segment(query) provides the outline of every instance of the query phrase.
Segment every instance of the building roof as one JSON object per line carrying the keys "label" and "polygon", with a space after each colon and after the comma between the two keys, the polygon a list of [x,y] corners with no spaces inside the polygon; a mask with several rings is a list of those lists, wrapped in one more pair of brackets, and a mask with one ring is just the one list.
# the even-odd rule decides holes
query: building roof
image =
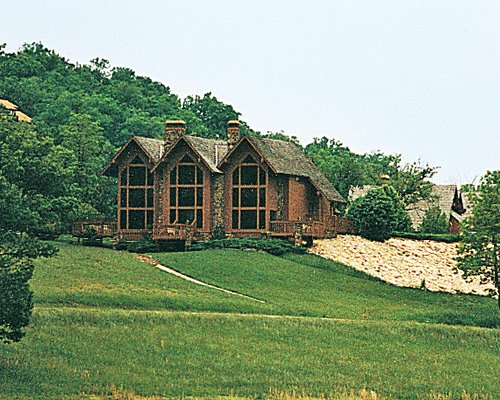
{"label": "building roof", "polygon": [[[243,140],[247,140],[266,161],[271,169],[277,174],[282,174],[305,177],[308,178],[318,191],[321,191],[329,201],[345,203],[345,199],[340,195],[333,185],[319,170],[298,146],[291,142],[286,141],[255,136],[245,136],[235,145],[234,149],[238,147]],[[226,154],[224,159],[219,164],[219,168],[233,152],[231,151]]]}
{"label": "building roof", "polygon": [[[244,136],[232,149],[237,147],[242,141],[247,140],[251,143],[259,154],[265,159],[269,166],[275,173],[299,176],[308,178],[318,191],[322,192],[329,201],[346,203],[345,201],[332,184],[307,157],[301,149],[293,143],[279,140],[250,136]],[[212,172],[221,173],[220,167],[231,152],[226,141],[211,139],[188,135],[182,135],[170,148],[165,151],[165,142],[162,140],[135,136],[131,138],[113,158],[104,169],[105,174],[115,164],[118,157],[131,142],[135,142],[144,152],[154,166],[153,171],[166,158],[171,150],[181,141],[187,143],[203,161]]]}
{"label": "building roof", "polygon": [[144,151],[151,161],[155,164],[161,159],[164,147],[164,141],[162,140],[144,137],[134,136],[133,138],[139,145]]}
{"label": "building roof", "polygon": [[33,119],[21,111],[19,110],[18,106],[8,100],[4,99],[0,99],[0,106],[4,107],[6,109],[17,118],[18,121],[29,122],[33,121],[31,120]]}
{"label": "building roof", "polygon": [[[421,225],[423,218],[426,212],[437,205],[449,220],[453,210],[455,214],[460,215],[460,210],[454,208],[456,195],[459,200],[461,195],[458,192],[457,186],[452,184],[448,185],[442,185],[434,184],[432,189],[431,198],[428,200],[422,200],[406,207],[409,216],[412,222],[413,228],[416,229]],[[367,185],[360,187],[352,187],[349,194],[349,199],[351,202],[359,197],[365,196],[375,185]]]}

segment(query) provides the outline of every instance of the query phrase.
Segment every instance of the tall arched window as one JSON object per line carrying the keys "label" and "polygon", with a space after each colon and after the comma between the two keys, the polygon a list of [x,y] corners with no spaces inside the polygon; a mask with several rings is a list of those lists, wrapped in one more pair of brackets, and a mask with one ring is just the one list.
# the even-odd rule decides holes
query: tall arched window
{"label": "tall arched window", "polygon": [[261,230],[266,229],[266,204],[267,180],[266,171],[249,155],[237,166],[232,175],[232,229],[239,230]]}
{"label": "tall arched window", "polygon": [[135,157],[132,161],[121,170],[119,176],[119,221],[121,230],[136,230],[151,229],[153,224],[153,209],[154,205],[153,200],[153,176],[144,163],[139,157]]}
{"label": "tall arched window", "polygon": [[188,223],[193,224],[198,228],[203,228],[203,170],[186,154],[180,161],[170,172],[169,207],[169,221],[171,224],[178,223],[183,224]]}

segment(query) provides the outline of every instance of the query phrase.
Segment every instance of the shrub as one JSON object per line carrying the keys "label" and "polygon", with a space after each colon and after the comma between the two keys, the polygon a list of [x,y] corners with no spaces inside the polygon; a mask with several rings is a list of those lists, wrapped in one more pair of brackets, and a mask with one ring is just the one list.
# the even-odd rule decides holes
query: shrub
{"label": "shrub", "polygon": [[440,209],[438,206],[434,206],[425,212],[422,222],[418,230],[423,233],[436,234],[445,234],[449,233],[449,222],[446,216]]}
{"label": "shrub", "polygon": [[392,232],[398,230],[408,231],[411,230],[411,221],[406,211],[403,203],[400,199],[396,191],[390,186],[385,185],[370,190],[366,196],[356,199],[348,210],[348,216],[354,219],[358,228],[360,235],[371,240],[384,241],[390,237]]}
{"label": "shrub", "polygon": [[460,241],[460,235],[456,234],[435,234],[423,233],[401,232],[393,232],[392,236],[402,238],[417,240],[431,240],[439,242],[454,243]]}
{"label": "shrub", "polygon": [[209,249],[224,249],[228,248],[261,250],[273,255],[279,256],[288,253],[295,253],[302,254],[306,252],[305,248],[296,246],[286,241],[277,239],[242,238],[236,238],[234,239],[225,239],[213,240],[206,242],[195,243],[189,247],[190,251],[204,250]]}

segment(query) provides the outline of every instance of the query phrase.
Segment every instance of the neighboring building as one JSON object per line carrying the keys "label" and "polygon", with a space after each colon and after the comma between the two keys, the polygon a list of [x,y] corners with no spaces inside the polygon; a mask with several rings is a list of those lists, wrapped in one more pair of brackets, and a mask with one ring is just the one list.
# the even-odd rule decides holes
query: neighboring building
{"label": "neighboring building", "polygon": [[0,99],[0,106],[8,110],[10,114],[11,114],[15,117],[17,121],[30,122],[33,120],[27,115],[20,111],[18,107],[16,105],[9,101],[4,99]]}
{"label": "neighboring building", "polygon": [[[461,195],[456,185],[442,185],[434,184],[430,200],[422,200],[414,204],[407,206],[407,211],[412,223],[413,228],[417,231],[420,226],[426,212],[437,205],[445,215],[449,221],[449,233],[459,233],[460,229],[460,223],[463,219],[463,215],[465,211]],[[367,185],[362,187],[355,187],[351,189],[349,196],[351,202],[357,198],[366,195],[373,185]]]}
{"label": "neighboring building", "polygon": [[184,121],[167,121],[164,140],[141,137],[132,137],[111,160],[103,170],[103,175],[118,177],[118,238],[125,240],[138,240],[145,234],[151,234],[154,240],[172,240],[185,239],[189,236],[205,238],[222,226],[225,233],[234,236],[259,236],[263,234],[293,237],[298,229],[303,236],[322,237],[330,231],[347,230],[345,219],[336,216],[335,211],[340,203],[346,202],[333,186],[295,144],[289,142],[253,136],[240,136],[239,121],[228,122],[228,141],[186,135]]}

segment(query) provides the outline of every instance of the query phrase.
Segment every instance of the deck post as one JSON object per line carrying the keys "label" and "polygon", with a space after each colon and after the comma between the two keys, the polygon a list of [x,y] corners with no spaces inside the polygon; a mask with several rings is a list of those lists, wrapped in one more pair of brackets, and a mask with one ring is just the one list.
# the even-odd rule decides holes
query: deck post
{"label": "deck post", "polygon": [[297,246],[302,246],[302,231],[303,227],[301,222],[295,224],[294,240],[294,244]]}

